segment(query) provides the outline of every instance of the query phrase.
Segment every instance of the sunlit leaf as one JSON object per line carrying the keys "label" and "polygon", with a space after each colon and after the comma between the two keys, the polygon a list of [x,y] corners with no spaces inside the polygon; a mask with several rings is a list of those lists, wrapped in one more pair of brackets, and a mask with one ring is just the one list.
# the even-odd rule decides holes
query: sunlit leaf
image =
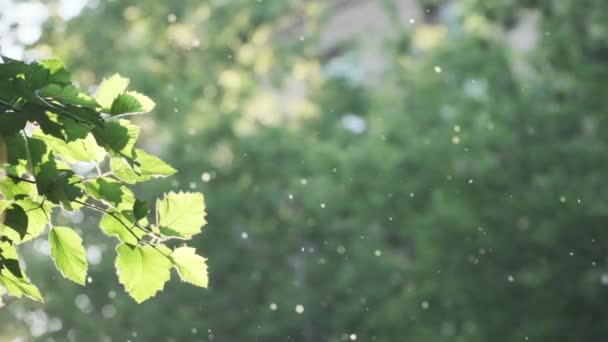
{"label": "sunlit leaf", "polygon": [[110,110],[110,114],[115,115],[130,113],[145,113],[150,111],[154,108],[155,104],[151,99],[144,95],[136,92],[127,92],[117,96],[112,103]]}
{"label": "sunlit leaf", "polygon": [[189,247],[179,247],[173,251],[172,256],[174,264],[177,269],[180,276],[183,281],[190,283],[194,285],[207,288],[208,284],[208,278],[207,267],[205,258],[196,254],[196,249]]}
{"label": "sunlit leaf", "polygon": [[110,108],[114,100],[117,96],[125,91],[129,83],[129,79],[125,78],[118,74],[114,74],[109,78],[102,81],[97,90],[95,97],[96,101],[104,108]]}
{"label": "sunlit leaf", "polygon": [[110,168],[115,176],[122,181],[130,184],[134,184],[140,181],[141,176],[134,172],[132,168],[127,161],[123,158],[110,158]]}
{"label": "sunlit leaf", "polygon": [[0,269],[5,268],[14,275],[18,278],[23,278],[24,276],[21,266],[19,262],[15,246],[14,244],[5,239],[0,242]]}
{"label": "sunlit leaf", "polygon": [[[136,302],[140,303],[152,297],[159,291],[163,289],[164,285],[170,278],[170,273],[171,263],[167,256],[163,255],[160,251],[149,245],[139,247],[126,244],[122,244],[117,247],[118,254],[115,265],[120,283],[124,285],[126,291]],[[162,249],[167,252],[166,248]]]}
{"label": "sunlit leaf", "polygon": [[31,196],[35,195],[36,185],[28,182],[16,180],[8,177],[0,180],[0,191],[5,198],[12,199],[23,196]]}
{"label": "sunlit leaf", "polygon": [[51,210],[53,206],[51,202],[40,199],[38,203],[31,198],[27,197],[16,201],[24,210],[28,218],[27,232],[20,242],[21,243],[31,240],[39,236],[44,230],[51,216]]}
{"label": "sunlit leaf", "polygon": [[146,181],[153,178],[172,176],[176,171],[175,169],[157,157],[151,155],[140,149],[136,149],[136,158],[135,160],[139,165],[135,167],[137,171],[122,158],[112,158],[110,162],[110,166],[114,174],[121,180],[130,184]]}
{"label": "sunlit leaf", "polygon": [[162,234],[173,237],[189,238],[193,235],[197,234],[201,232],[201,227],[206,224],[205,217],[205,202],[202,194],[198,193],[170,192],[162,200],[158,199],[156,205],[157,217],[157,224]]}
{"label": "sunlit leaf", "polygon": [[108,177],[100,177],[83,183],[87,194],[100,201],[107,203],[119,211],[132,210],[135,201],[135,197],[132,191],[120,182]]}
{"label": "sunlit leaf", "polygon": [[59,227],[55,226],[50,230],[48,239],[50,246],[51,256],[58,270],[67,278],[84,286],[87,270],[87,262],[85,254],[85,250],[82,244],[82,240],[78,234],[68,227]]}
{"label": "sunlit leaf", "polygon": [[103,127],[98,127],[93,130],[93,134],[99,146],[107,148],[109,152],[116,156],[131,158],[135,158],[134,146],[139,134],[139,128],[131,124],[125,120],[120,120],[116,122],[109,122]]}
{"label": "sunlit leaf", "polygon": [[134,223],[123,215],[117,212],[103,214],[99,224],[102,231],[109,236],[118,238],[120,241],[134,245],[138,243],[139,239],[145,235],[144,232],[137,228]]}
{"label": "sunlit leaf", "polygon": [[136,153],[137,157],[136,159],[139,163],[140,173],[141,171],[141,177],[145,178],[162,177],[167,177],[172,175],[176,173],[176,170],[156,156],[151,155],[140,149],[136,149]]}
{"label": "sunlit leaf", "polygon": [[67,142],[63,140],[40,132],[33,136],[39,139],[44,140],[51,149],[56,155],[61,155],[67,163],[74,163],[80,161],[90,161],[101,162],[104,158],[106,154],[105,150],[98,145],[92,134],[88,134],[84,139],[75,139],[77,140]]}
{"label": "sunlit leaf", "polygon": [[20,298],[24,295],[30,298],[38,301],[43,302],[43,299],[37,287],[30,282],[26,277],[18,277],[11,273],[8,269],[5,268],[0,270],[0,284],[6,289],[8,293],[19,298]]}

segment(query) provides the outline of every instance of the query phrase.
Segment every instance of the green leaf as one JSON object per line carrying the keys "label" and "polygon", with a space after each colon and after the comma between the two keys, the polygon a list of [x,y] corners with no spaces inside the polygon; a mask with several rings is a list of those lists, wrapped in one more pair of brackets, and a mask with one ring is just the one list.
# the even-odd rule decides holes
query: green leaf
{"label": "green leaf", "polygon": [[38,301],[43,302],[43,299],[37,287],[30,282],[25,276],[19,277],[13,274],[8,270],[8,269],[4,268],[0,270],[0,284],[6,289],[8,293],[19,298],[20,298],[24,295]]}
{"label": "green leaf", "polygon": [[201,232],[201,227],[206,224],[205,217],[205,205],[203,195],[199,193],[170,192],[161,200],[157,200],[156,206],[157,214],[157,224],[162,234],[173,237],[190,238],[194,235]]}
{"label": "green leaf", "polygon": [[[4,56],[2,56],[3,63],[0,63],[0,79],[2,84],[7,83],[10,85],[10,80],[14,79],[18,74],[24,74],[25,71],[29,66],[22,62],[14,60],[9,60]],[[6,95],[3,92],[0,96]]]}
{"label": "green leaf", "polygon": [[146,217],[150,211],[150,205],[148,201],[145,201],[136,199],[134,204],[133,207],[133,214],[136,220],[140,220]]}
{"label": "green leaf", "polygon": [[[28,217],[23,208],[19,204],[14,203],[4,211],[4,225],[10,228],[19,234],[19,239],[23,239],[27,233],[28,223]],[[2,229],[2,233],[7,234],[7,232]]]}
{"label": "green leaf", "polygon": [[123,93],[117,96],[112,103],[110,110],[110,114],[114,116],[122,114],[133,114],[146,113],[150,111],[155,107],[155,103],[151,99],[144,95],[136,92],[131,91],[129,92]]}
{"label": "green leaf", "polygon": [[53,206],[50,202],[39,199],[40,203],[35,202],[32,198],[23,198],[23,199],[16,201],[24,210],[28,218],[27,235],[18,243],[22,243],[34,239],[42,233],[48,222],[51,215],[51,210]]}
{"label": "green leaf", "polygon": [[6,146],[7,150],[7,156],[6,161],[9,165],[5,164],[6,171],[12,174],[20,177],[27,173],[27,152],[25,142],[25,136],[20,133],[5,141]]}
{"label": "green leaf", "polygon": [[130,184],[134,184],[140,181],[141,177],[135,173],[127,161],[123,158],[110,158],[110,168],[115,176],[122,181]]}
{"label": "green leaf", "polygon": [[145,178],[162,177],[167,177],[172,175],[177,172],[174,168],[169,165],[156,156],[151,155],[140,149],[136,149],[136,160],[140,163],[139,168],[140,168],[141,176]]}
{"label": "green leaf", "polygon": [[67,163],[75,163],[79,161],[83,161],[87,162],[90,161],[101,162],[105,157],[106,153],[104,149],[98,146],[92,134],[88,134],[84,139],[75,139],[77,140],[67,142],[53,136],[42,133],[42,130],[34,133],[33,137],[45,141],[46,143],[56,155],[60,155]]}
{"label": "green leaf", "polygon": [[60,204],[68,210],[72,210],[73,201],[82,196],[82,192],[76,183],[80,178],[74,174],[74,172],[68,169],[65,169],[54,160],[49,160],[36,167],[36,184],[39,194],[46,197],[47,199],[56,204]]}
{"label": "green leaf", "polygon": [[155,102],[152,100],[147,96],[142,94],[135,91],[129,91],[125,94],[127,94],[135,98],[139,103],[141,107],[141,108],[140,112],[144,112],[145,113],[149,112],[153,110],[155,106]]}
{"label": "green leaf", "polygon": [[24,276],[19,263],[17,253],[14,244],[4,239],[4,241],[0,242],[0,254],[3,258],[0,258],[0,269],[5,268],[14,275],[19,278],[25,277]]}
{"label": "green leaf", "polygon": [[49,59],[43,60],[37,62],[37,64],[48,70],[49,74],[48,83],[55,83],[62,84],[66,85],[71,83],[71,76],[69,72],[65,68],[64,63],[56,59]]}
{"label": "green leaf", "polygon": [[0,107],[0,122],[3,122],[0,126],[0,136],[6,139],[12,137],[25,127],[29,117],[21,113],[11,112],[3,112],[2,107]]}
{"label": "green leaf", "polygon": [[64,104],[72,105],[76,106],[97,107],[97,102],[92,98],[86,94],[82,92],[77,88],[75,86],[71,85],[62,86],[57,84],[49,84],[39,89],[38,94],[40,97],[55,100]]}
{"label": "green leaf", "polygon": [[135,156],[134,146],[139,134],[139,128],[131,124],[126,120],[120,120],[116,122],[107,122],[104,127],[98,127],[93,130],[93,134],[96,140],[99,145],[108,149],[114,156],[118,156],[130,158],[134,158]]}
{"label": "green leaf", "polygon": [[56,83],[62,85],[67,85],[71,84],[71,75],[65,68],[64,64],[60,61],[55,59],[49,59],[36,62],[30,66],[31,72],[28,78],[28,81],[33,89],[38,89],[49,83]]}
{"label": "green leaf", "polygon": [[88,194],[98,200],[110,205],[120,212],[125,211],[131,211],[135,201],[135,197],[132,191],[120,182],[106,177],[101,177],[84,182],[84,186],[87,193]]}
{"label": "green leaf", "polygon": [[68,227],[54,227],[50,230],[48,239],[51,250],[51,256],[58,270],[67,278],[79,284],[84,285],[87,271],[87,263],[85,254],[85,250],[82,244],[82,240],[78,234]]}
{"label": "green leaf", "polygon": [[[69,142],[68,147],[73,154],[75,159],[81,161],[95,161],[99,163],[103,161],[106,155],[105,150],[99,146],[97,144],[92,134],[88,134],[86,138],[79,141],[79,145],[75,146],[71,146],[71,144],[75,144],[77,142]],[[79,154],[75,152],[74,149],[78,149]]]}
{"label": "green leaf", "polygon": [[156,156],[150,155],[140,149],[135,149],[136,157],[135,161],[140,165],[135,167],[135,171],[123,158],[112,158],[110,161],[110,167],[117,178],[130,184],[146,181],[153,178],[166,177],[175,174],[176,170]]}
{"label": "green leaf", "polygon": [[[0,199],[0,214],[2,214],[6,208],[8,208],[12,203],[12,201],[8,201],[4,199]],[[1,222],[4,220],[2,219],[0,221]],[[1,215],[0,217],[2,217]]]}
{"label": "green leaf", "polygon": [[116,249],[118,254],[115,265],[120,283],[124,285],[126,291],[138,304],[153,296],[159,291],[163,289],[164,285],[170,278],[170,273],[171,263],[168,258],[152,246],[148,245],[142,247],[125,244],[121,244]]}
{"label": "green leaf", "polygon": [[35,184],[30,183],[22,181],[12,179],[8,177],[0,180],[0,192],[8,199],[13,199],[17,197],[27,196],[34,195],[36,189]]}
{"label": "green leaf", "polygon": [[34,169],[34,174],[40,171],[41,164],[48,162],[53,162],[54,156],[51,155],[51,151],[45,141],[39,139],[33,138],[26,138],[29,150],[30,158],[32,165]]}
{"label": "green leaf", "polygon": [[136,245],[141,237],[145,235],[143,231],[133,225],[134,223],[118,212],[104,214],[99,224],[101,229],[106,235],[117,238],[121,241],[129,244]]}
{"label": "green leaf", "polygon": [[109,79],[104,79],[98,88],[96,94],[95,98],[99,104],[103,108],[110,108],[114,100],[117,96],[125,91],[129,83],[128,79],[123,77],[119,74],[113,74]]}
{"label": "green leaf", "polygon": [[189,247],[181,247],[174,250],[172,254],[174,265],[177,269],[182,281],[198,286],[207,288],[208,284],[208,275],[206,262],[206,258],[203,257],[196,254],[196,249]]}
{"label": "green leaf", "polygon": [[113,102],[110,110],[110,114],[115,115],[127,113],[134,113],[142,111],[142,107],[138,100],[134,97],[128,94],[124,93],[118,96]]}

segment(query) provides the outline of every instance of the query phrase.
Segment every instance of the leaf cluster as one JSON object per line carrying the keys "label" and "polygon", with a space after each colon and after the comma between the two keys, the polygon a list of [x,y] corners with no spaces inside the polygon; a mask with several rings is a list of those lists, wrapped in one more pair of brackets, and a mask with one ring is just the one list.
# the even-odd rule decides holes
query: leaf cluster
{"label": "leaf cluster", "polygon": [[88,264],[83,239],[75,229],[52,225],[52,212],[59,208],[71,212],[85,208],[102,214],[99,226],[104,233],[118,240],[116,266],[119,280],[138,303],[155,295],[170,278],[170,268],[175,267],[182,280],[198,286],[207,287],[206,259],[196,254],[195,249],[185,246],[171,250],[166,242],[173,239],[188,240],[200,232],[205,222],[205,202],[201,193],[169,193],[156,201],[155,221],[149,221],[152,212],[150,202],[137,198],[127,185],[173,175],[177,171],[159,158],[135,147],[140,129],[128,120],[130,115],[148,113],[156,104],[146,96],[128,89],[129,80],[117,74],[103,81],[93,97],[74,85],[69,72],[59,60],[49,60],[27,63],[3,57],[0,66],[0,145],[7,150],[6,160],[0,160],[3,176],[0,181],[0,285],[11,295],[18,297],[24,296],[40,301],[44,300],[39,290],[29,279],[19,261],[17,246],[40,236],[49,225],[48,239],[51,258],[63,276],[81,285],[85,285]]}

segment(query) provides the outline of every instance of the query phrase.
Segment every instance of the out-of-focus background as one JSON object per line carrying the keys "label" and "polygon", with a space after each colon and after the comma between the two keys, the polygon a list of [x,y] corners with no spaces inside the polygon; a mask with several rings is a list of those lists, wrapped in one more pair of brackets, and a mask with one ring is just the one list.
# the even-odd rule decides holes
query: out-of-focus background
{"label": "out-of-focus background", "polygon": [[180,171],[168,181],[153,181],[135,189],[145,198],[173,189],[204,191],[210,222],[193,244],[210,260],[210,287],[206,291],[172,280],[163,292],[140,306],[127,297],[115,277],[113,243],[96,227],[99,217],[59,212],[57,219],[84,231],[91,278],[86,288],[63,279],[48,262],[48,246],[43,239],[23,247],[29,275],[46,296],[45,304],[10,299],[0,313],[0,341],[398,341],[429,342],[546,341],[599,342],[608,340],[608,1],[602,0],[144,0],[140,1],[68,0],[0,0],[0,45],[4,55],[27,60],[52,57],[63,59],[81,86],[93,91],[103,78],[117,72],[132,79],[132,85],[153,98],[158,105],[151,115],[134,118],[143,128],[142,148],[160,155]]}

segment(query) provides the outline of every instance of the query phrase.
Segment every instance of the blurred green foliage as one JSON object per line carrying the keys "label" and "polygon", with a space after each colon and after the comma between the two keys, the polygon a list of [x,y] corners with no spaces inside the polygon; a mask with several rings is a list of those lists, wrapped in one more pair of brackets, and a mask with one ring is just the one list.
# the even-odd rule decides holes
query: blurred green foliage
{"label": "blurred green foliage", "polygon": [[[437,14],[410,24],[393,23],[377,56],[386,67],[379,80],[357,77],[358,63],[335,73],[335,58],[319,52],[325,26],[338,11],[323,1],[150,1],[102,1],[66,24],[50,20],[44,40],[33,48],[63,58],[83,85],[95,85],[110,72],[121,72],[159,103],[152,119],[140,118],[146,148],[159,150],[178,171],[179,184],[157,181],[139,192],[197,188],[206,194],[209,216],[205,236],[193,242],[208,259],[212,277],[208,290],[192,289],[175,281],[168,283],[164,292],[143,305],[134,305],[116,287],[112,268],[113,253],[102,236],[90,240],[102,250],[102,263],[91,267],[92,284],[84,288],[63,284],[50,291],[45,306],[10,303],[0,315],[0,334],[27,336],[27,340],[120,341],[342,341],[354,338],[363,341],[600,341],[608,338],[608,330],[601,322],[608,317],[608,275],[605,243],[608,214],[605,172],[608,138],[604,131],[608,102],[605,97],[608,51],[608,2],[601,0],[501,0],[421,1],[422,8]],[[51,289],[57,280],[42,257],[28,264],[28,272],[41,287]],[[535,23],[526,38],[537,37],[529,49],[515,48],[508,33],[527,19]],[[41,313],[56,325],[39,337],[33,337],[27,323]],[[356,38],[340,53],[358,60],[362,49]]]}

